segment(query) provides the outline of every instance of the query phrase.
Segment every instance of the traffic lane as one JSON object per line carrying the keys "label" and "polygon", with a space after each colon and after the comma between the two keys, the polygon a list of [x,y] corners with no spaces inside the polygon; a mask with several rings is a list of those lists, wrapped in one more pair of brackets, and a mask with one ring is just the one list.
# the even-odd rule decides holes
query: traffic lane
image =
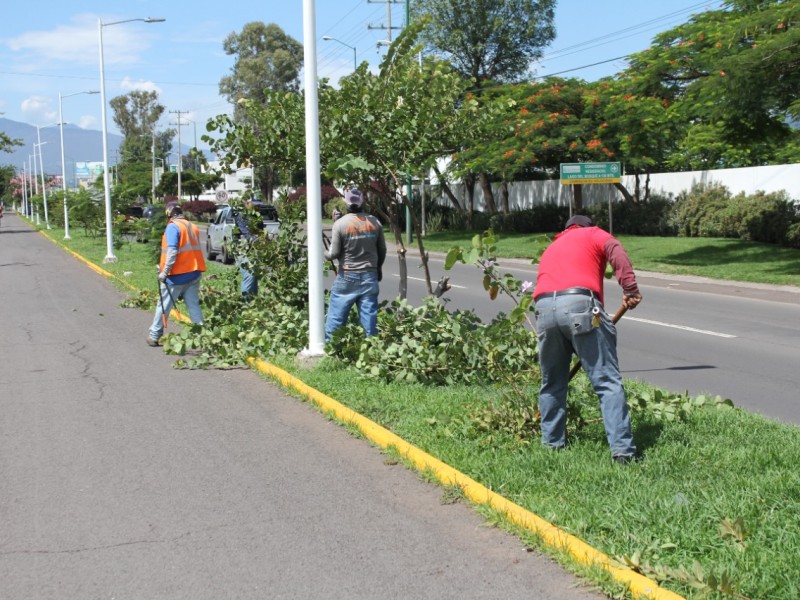
{"label": "traffic lane", "polygon": [[[800,328],[799,307],[784,300],[793,296],[785,294],[776,303],[728,294],[727,286],[687,285],[663,278],[648,277],[646,284],[640,279],[644,300],[635,310],[626,313],[619,325],[618,345],[621,365],[626,376],[635,377],[667,390],[719,394],[732,399],[735,403],[774,418],[787,419],[799,424],[797,392],[800,387],[800,374],[795,366],[800,363],[800,351],[796,343]],[[450,309],[474,309],[484,321],[492,320],[500,310],[507,312],[514,307],[514,302],[502,294],[493,302],[481,284],[482,272],[474,266],[457,265],[450,271],[443,271],[443,259],[431,257],[431,270],[434,281],[444,273],[457,288],[444,295]],[[414,304],[427,294],[422,273],[415,265],[420,261],[411,259],[409,267],[409,300]],[[501,271],[510,273],[522,280],[535,281],[535,267],[519,261],[500,264]],[[606,280],[604,292],[608,311],[613,314],[621,304],[622,292],[614,279]],[[382,285],[383,298],[396,298],[397,288],[389,278],[389,286]],[[396,261],[387,261],[386,273],[398,280]],[[768,295],[772,290],[744,290],[747,295]],[[707,289],[725,293],[707,293]]]}
{"label": "traffic lane", "polygon": [[643,380],[662,388],[676,392],[687,391],[694,395],[702,393],[729,398],[737,405],[773,418],[800,423],[800,410],[797,401],[800,384],[796,370],[789,368],[789,363],[796,359],[787,358],[783,349],[774,344],[734,337],[722,339],[702,333],[663,327],[630,319],[626,316],[617,326],[619,361],[624,376]]}
{"label": "traffic lane", "polygon": [[518,539],[485,524],[483,519],[464,504],[442,505],[441,490],[399,466],[386,465],[384,455],[248,370],[172,370],[173,359],[143,343],[151,312],[118,307],[123,297],[109,283],[40,236],[7,236],[0,233],[0,289],[4,289],[4,335],[0,341],[3,393],[0,397],[0,520],[4,534],[0,547],[0,597],[18,598],[109,596],[221,598],[306,597],[492,597],[601,598],[576,586],[579,581],[539,554],[526,552]]}

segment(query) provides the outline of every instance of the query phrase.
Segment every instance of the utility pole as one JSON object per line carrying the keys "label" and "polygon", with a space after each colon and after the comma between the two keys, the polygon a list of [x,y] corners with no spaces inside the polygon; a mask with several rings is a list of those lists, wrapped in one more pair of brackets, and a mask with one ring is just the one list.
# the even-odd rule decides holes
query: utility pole
{"label": "utility pole", "polygon": [[368,25],[368,29],[376,29],[387,30],[387,39],[391,44],[392,38],[392,29],[401,29],[401,27],[393,27],[391,23],[392,19],[392,4],[399,4],[405,0],[367,0],[368,3],[386,3],[386,24],[380,25],[378,26]]}
{"label": "utility pole", "polygon": [[178,110],[169,112],[177,115],[178,143],[178,164],[177,168],[178,182],[178,202],[180,203],[182,199],[181,181],[182,169],[181,137],[181,114],[188,114],[189,111],[182,111]]}

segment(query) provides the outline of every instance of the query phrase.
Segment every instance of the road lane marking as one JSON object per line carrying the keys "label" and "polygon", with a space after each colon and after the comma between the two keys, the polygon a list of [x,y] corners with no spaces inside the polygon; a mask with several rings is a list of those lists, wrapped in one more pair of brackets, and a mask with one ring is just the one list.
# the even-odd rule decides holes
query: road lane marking
{"label": "road lane marking", "polygon": [[[449,284],[451,288],[462,289],[467,289],[466,286],[461,286],[456,284],[450,283]],[[426,280],[422,278],[418,278],[409,276],[407,276],[408,279],[422,282],[426,282]],[[399,278],[401,276],[398,274],[393,274],[394,276]]]}
{"label": "road lane marking", "polygon": [[667,327],[698,333],[725,338],[736,338],[736,335],[728,334],[706,330],[699,329],[691,327],[673,324],[635,317],[626,316],[625,321],[635,321],[643,323]]}

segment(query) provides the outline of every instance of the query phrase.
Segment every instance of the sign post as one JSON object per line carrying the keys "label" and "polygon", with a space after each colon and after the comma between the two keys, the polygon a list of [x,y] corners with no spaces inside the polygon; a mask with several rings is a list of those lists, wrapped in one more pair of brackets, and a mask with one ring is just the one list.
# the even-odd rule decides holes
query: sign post
{"label": "sign post", "polygon": [[613,183],[619,183],[621,180],[621,166],[619,162],[599,162],[595,163],[560,163],[560,183],[563,185],[586,184]]}
{"label": "sign post", "polygon": [[[621,183],[621,166],[619,162],[591,162],[587,163],[560,163],[560,184],[565,185],[599,184]],[[613,233],[611,200],[609,198],[609,233]],[[570,216],[572,216],[572,206],[570,206]]]}

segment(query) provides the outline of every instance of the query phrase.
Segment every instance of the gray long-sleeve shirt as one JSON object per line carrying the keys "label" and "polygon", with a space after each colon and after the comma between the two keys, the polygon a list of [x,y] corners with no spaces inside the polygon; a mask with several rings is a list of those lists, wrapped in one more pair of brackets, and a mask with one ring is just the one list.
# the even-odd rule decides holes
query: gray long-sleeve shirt
{"label": "gray long-sleeve shirt", "polygon": [[338,271],[374,272],[381,268],[386,256],[386,245],[383,231],[380,221],[375,217],[366,213],[349,213],[334,222],[330,247],[325,253],[325,259],[330,260],[338,260]]}

